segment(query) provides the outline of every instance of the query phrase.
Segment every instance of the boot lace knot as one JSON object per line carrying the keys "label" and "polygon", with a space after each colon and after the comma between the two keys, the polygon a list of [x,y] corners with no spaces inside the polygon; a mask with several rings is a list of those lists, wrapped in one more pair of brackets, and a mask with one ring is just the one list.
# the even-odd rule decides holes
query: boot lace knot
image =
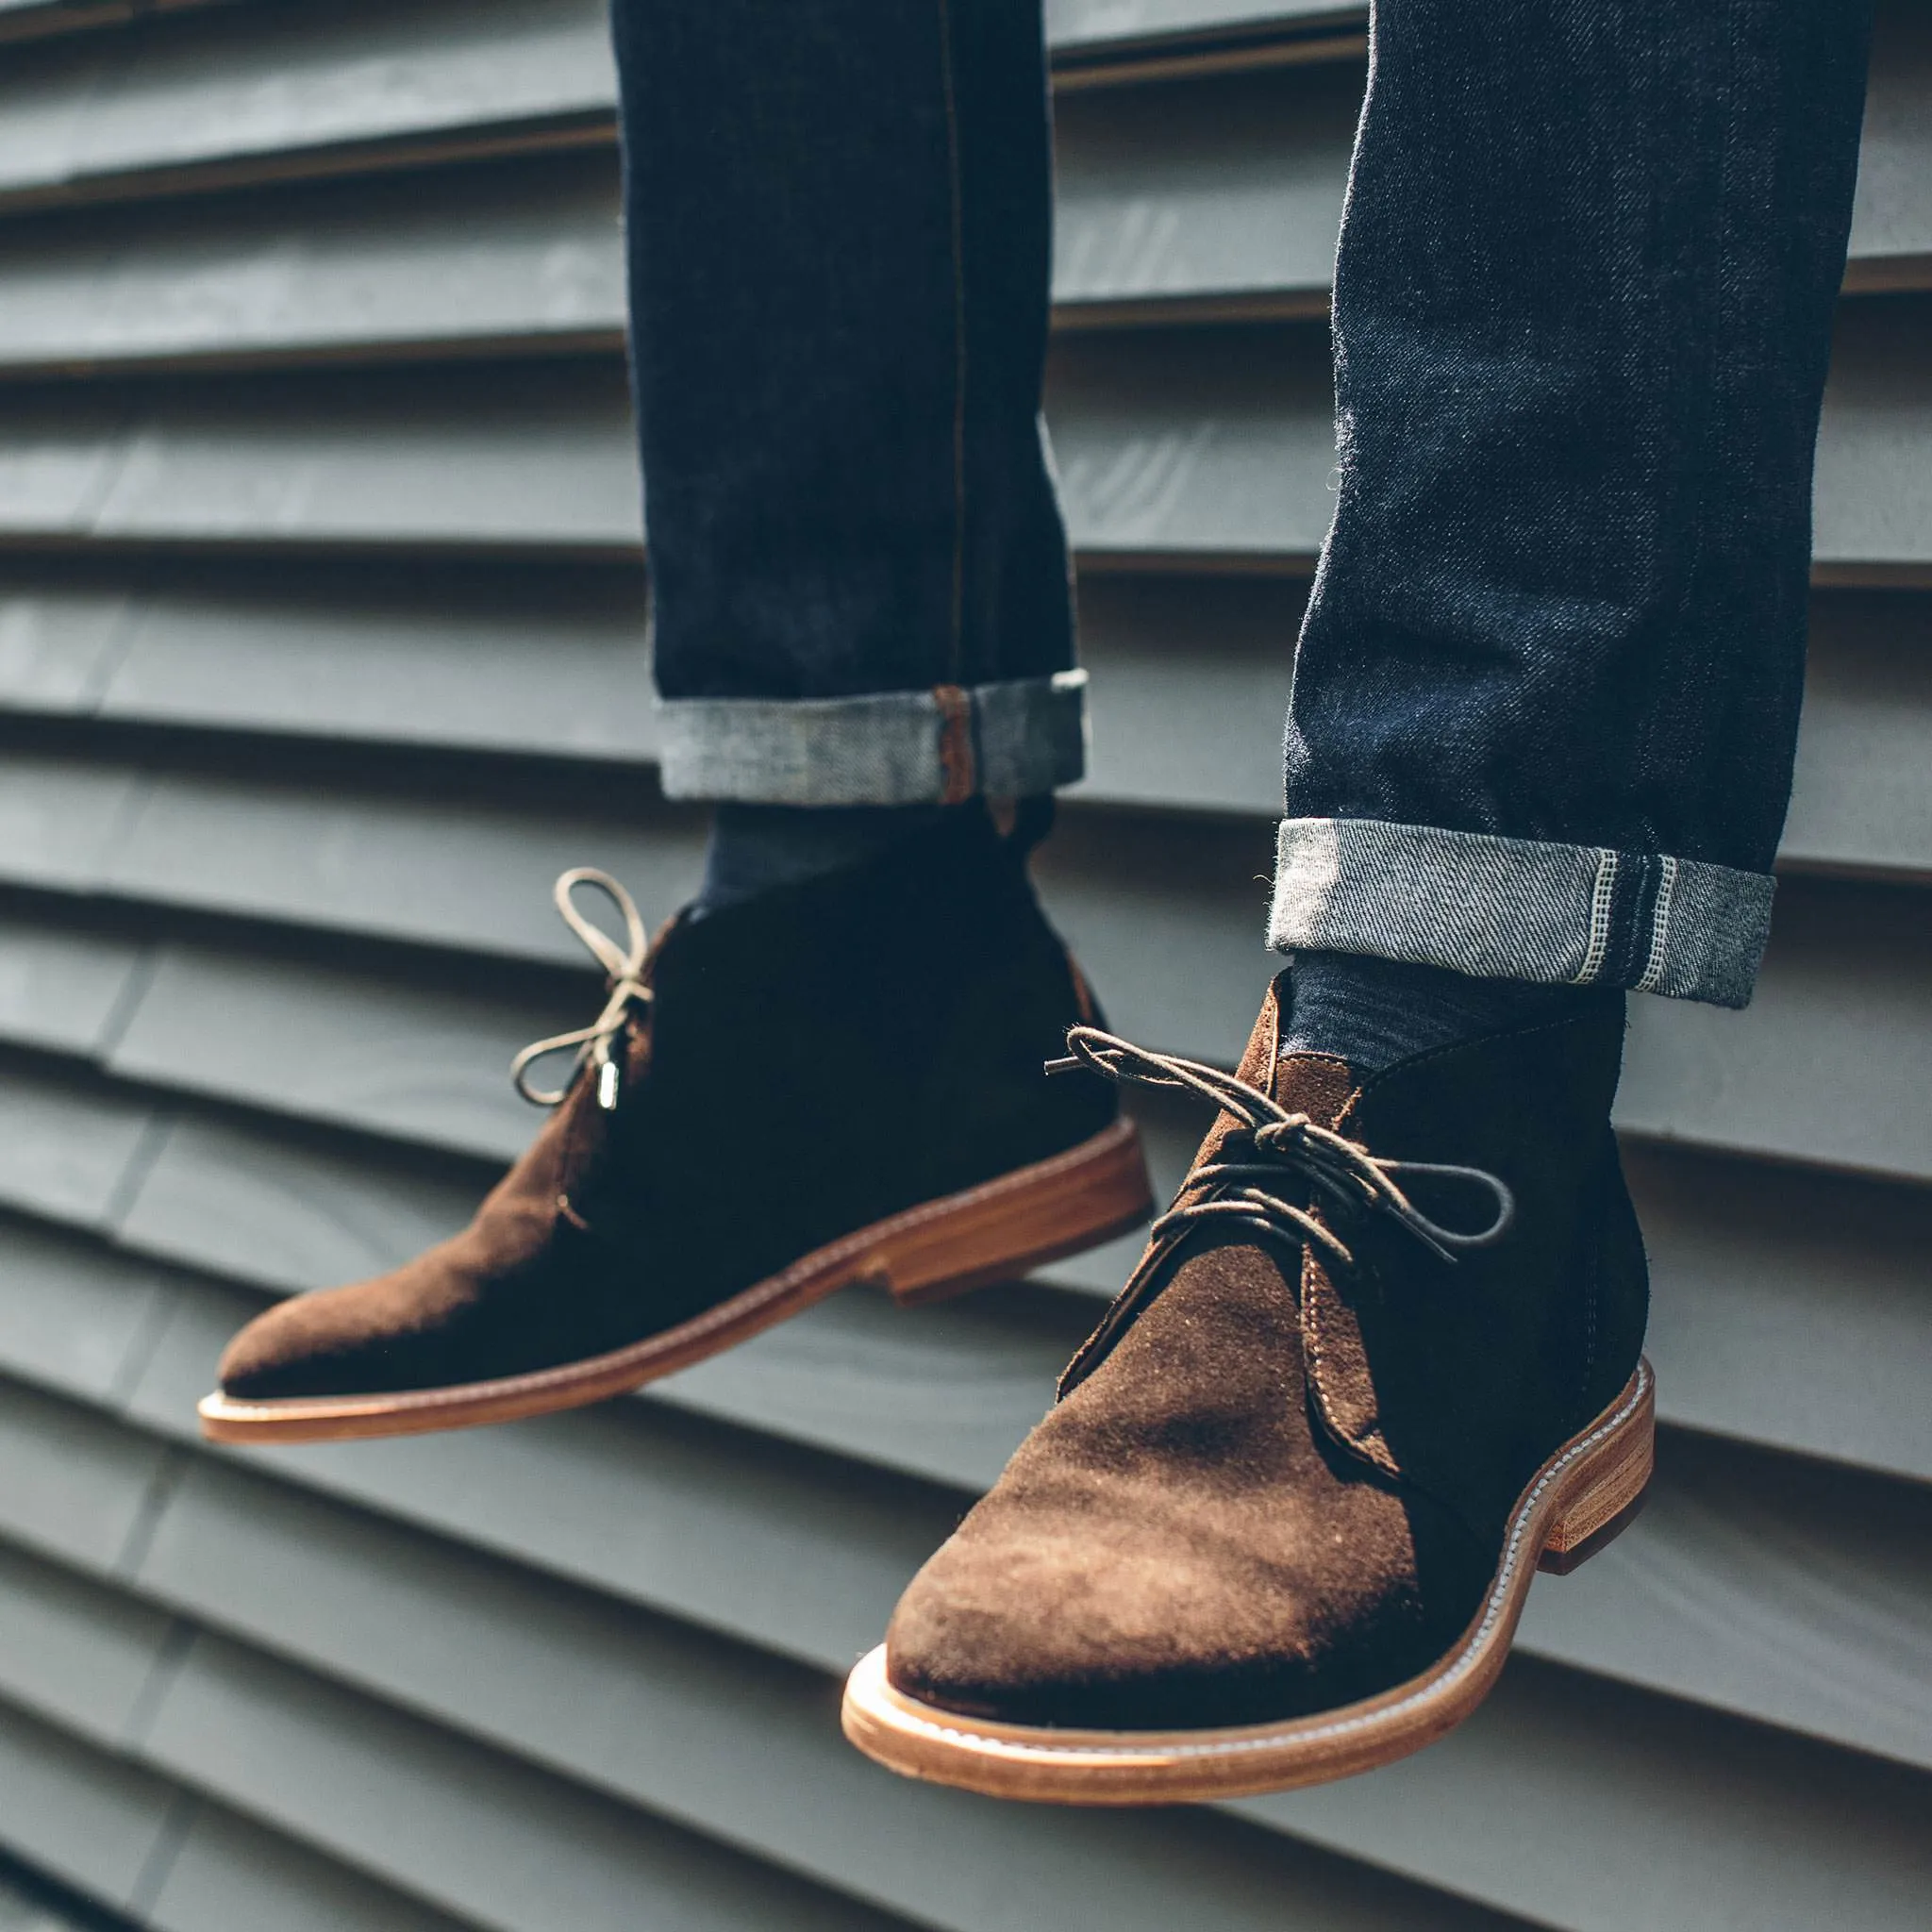
{"label": "boot lace knot", "polygon": [[[609,995],[602,1011],[592,1024],[532,1042],[514,1056],[510,1074],[518,1094],[534,1105],[552,1108],[561,1104],[582,1069],[591,1069],[599,1108],[615,1110],[623,1071],[612,1052],[634,1016],[646,1010],[654,995],[642,976],[649,955],[649,939],[638,908],[626,889],[614,876],[595,867],[575,867],[559,874],[552,894],[560,916],[605,970]],[[622,944],[578,910],[575,895],[580,887],[590,887],[612,903],[623,921],[625,937]],[[530,1072],[540,1061],[567,1051],[573,1055],[568,1076],[561,1087],[550,1091],[531,1084]]]}
{"label": "boot lace knot", "polygon": [[[1385,1215],[1446,1262],[1503,1240],[1515,1220],[1514,1196],[1502,1180],[1479,1167],[1389,1159],[1274,1100],[1268,1093],[1212,1065],[1155,1052],[1091,1026],[1076,1025],[1066,1034],[1071,1055],[1046,1063],[1049,1074],[1086,1068],[1116,1082],[1195,1092],[1239,1119],[1243,1127],[1190,1174],[1172,1208],[1152,1225],[1150,1260],[1171,1250],[1186,1233],[1200,1225],[1226,1223],[1297,1248],[1311,1245],[1332,1263],[1352,1270],[1355,1257],[1341,1238],[1307,1208],[1277,1191],[1285,1176],[1295,1175],[1334,1203]],[[1490,1224],[1471,1234],[1446,1227],[1416,1208],[1402,1183],[1404,1177],[1424,1177],[1473,1184],[1490,1194],[1496,1208]]]}

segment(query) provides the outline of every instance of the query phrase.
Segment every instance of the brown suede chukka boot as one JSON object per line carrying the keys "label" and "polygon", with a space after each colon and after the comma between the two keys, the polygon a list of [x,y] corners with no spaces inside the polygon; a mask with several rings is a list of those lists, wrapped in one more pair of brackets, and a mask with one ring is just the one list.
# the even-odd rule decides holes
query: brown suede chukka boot
{"label": "brown suede chukka boot", "polygon": [[1362,1083],[1341,1059],[1276,1052],[1278,994],[1272,991],[1237,1078],[1076,1027],[1074,1052],[1113,1077],[1199,1088],[1224,1108],[1134,1277],[1065,1375],[1058,1404],[902,1598],[884,1644],[854,1671],[845,1698],[847,1736],[896,1771],[1005,1797],[1109,1805],[1192,1800],[1326,1781],[1388,1762],[1434,1740],[1471,1711],[1495,1681],[1534,1570],[1580,1561],[1633,1515],[1651,1468],[1651,1379],[1640,1353],[1647,1308],[1646,1263],[1607,1119],[1622,1056],[1622,1003],[1612,998],[1573,1019],[1412,1058]]}
{"label": "brown suede chukka boot", "polygon": [[622,892],[599,874],[565,874],[558,899],[588,879],[621,899],[633,933],[628,952],[596,933],[613,992],[599,1023],[547,1047],[577,1053],[553,1119],[461,1233],[384,1277],[288,1301],[253,1321],[230,1344],[201,1413],[206,1433],[222,1441],[277,1441],[396,1435],[508,1420],[609,1397],[710,1356],[855,1281],[874,1281],[908,1303],[964,1291],[1108,1238],[1143,1220],[1152,1204],[1138,1139],[1110,1094],[1044,1078],[1041,1061],[1091,1009],[1077,973],[1036,906],[1019,841],[1003,841],[976,807],[874,861],[671,925],[650,951]]}

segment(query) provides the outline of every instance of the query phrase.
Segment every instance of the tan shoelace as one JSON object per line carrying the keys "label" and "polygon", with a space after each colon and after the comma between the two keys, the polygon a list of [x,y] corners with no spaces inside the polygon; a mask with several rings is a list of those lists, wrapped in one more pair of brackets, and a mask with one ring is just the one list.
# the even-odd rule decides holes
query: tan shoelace
{"label": "tan shoelace", "polygon": [[[1085,1067],[1117,1082],[1194,1091],[1245,1122],[1245,1131],[1224,1143],[1224,1155],[1192,1170],[1172,1208],[1150,1229],[1151,1247],[1140,1279],[1194,1226],[1222,1219],[1296,1248],[1310,1242],[1334,1263],[1352,1269],[1354,1256],[1338,1236],[1307,1208],[1270,1191],[1287,1169],[1339,1203],[1361,1207],[1391,1218],[1444,1260],[1455,1261],[1459,1252],[1491,1246],[1507,1233],[1516,1214],[1513,1195],[1502,1180],[1479,1168],[1382,1158],[1303,1114],[1291,1113],[1266,1093],[1217,1067],[1145,1049],[1092,1026],[1075,1025],[1066,1035],[1071,1056],[1046,1063],[1050,1074]],[[1491,1224],[1473,1234],[1446,1228],[1415,1208],[1396,1176],[1432,1176],[1473,1183],[1491,1192],[1498,1208]],[[1225,1158],[1225,1149],[1243,1142],[1259,1158]]]}
{"label": "tan shoelace", "polygon": [[[511,1079],[520,1095],[536,1106],[554,1108],[562,1103],[582,1069],[593,1069],[598,1107],[609,1111],[616,1108],[623,1071],[611,1053],[632,1017],[648,1008],[653,992],[641,976],[649,956],[649,939],[635,902],[618,879],[595,867],[577,867],[559,874],[552,893],[560,916],[605,970],[609,991],[606,1006],[593,1024],[530,1043],[516,1055],[511,1066]],[[626,931],[623,946],[577,909],[574,894],[583,885],[602,892],[616,907]],[[532,1087],[528,1077],[531,1068],[545,1058],[572,1051],[571,1074],[562,1086],[553,1091]]]}

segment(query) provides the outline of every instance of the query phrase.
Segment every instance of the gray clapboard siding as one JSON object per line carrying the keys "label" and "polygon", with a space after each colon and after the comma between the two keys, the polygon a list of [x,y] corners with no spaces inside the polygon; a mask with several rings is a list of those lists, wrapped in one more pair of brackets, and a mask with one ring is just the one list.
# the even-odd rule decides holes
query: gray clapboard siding
{"label": "gray clapboard siding", "polygon": [[[1932,1645],[1925,1582],[1932,1570],[1932,1516],[1923,1496],[1869,1488],[1851,1493],[1795,1466],[1717,1452],[1675,1436],[1668,1440],[1654,1517],[1599,1573],[1605,1589],[1545,1588],[1546,1608],[1525,1635],[1528,1648],[1856,1745],[1932,1763],[1932,1710],[1923,1694]],[[895,1403],[901,1438],[912,1432],[922,1375],[942,1383],[946,1358],[963,1370],[959,1310],[939,1318],[951,1333],[928,1340],[924,1362],[886,1338],[915,1333],[928,1318],[852,1321],[856,1297],[843,1323],[813,1349],[814,1317],[785,1332],[807,1371],[829,1371],[834,1383],[826,1397],[857,1409]],[[1008,1359],[1000,1383],[975,1378],[975,1422],[983,1435],[991,1411],[1004,1411],[1009,1447],[1036,1415],[1074,1331],[1052,1339],[1036,1325],[1031,1364]],[[266,1493],[233,1504],[231,1536],[256,1541],[276,1511]],[[48,1508],[26,1520],[16,1507],[8,1517],[12,1532],[44,1543],[49,1524],[67,1536],[68,1508]],[[385,1617],[382,1590],[348,1591],[353,1615]],[[555,1652],[582,1655],[581,1635],[560,1630],[541,1639]],[[228,1567],[208,1559],[204,1591],[230,1591]],[[329,1563],[327,1540],[301,1526],[290,1533]],[[60,1451],[66,1463],[86,1467],[69,1428]],[[997,1452],[967,1474],[976,1487],[997,1468]],[[144,1482],[140,1466],[117,1480],[130,1497]],[[887,1373],[867,1386],[867,1355],[883,1363]],[[942,1431],[952,1419],[941,1402],[928,1419]],[[27,1428],[51,1433],[29,1401]],[[526,1609],[513,1619],[520,1628],[541,1623]],[[377,1567],[408,1569],[398,1551]],[[746,1415],[783,1428],[789,1417]],[[1870,1639],[1847,1649],[1847,1628]],[[367,1634],[344,1640],[358,1655]],[[771,1632],[741,1630],[769,1643]],[[475,1587],[452,1593],[473,1602]]]}
{"label": "gray clapboard siding", "polygon": [[1847,276],[1847,286],[1856,289],[1924,287],[1932,276],[1932,123],[1924,110],[1932,87],[1932,22],[1922,4],[1881,5],[1876,23]]}
{"label": "gray clapboard siding", "polygon": [[[508,1706],[491,1724],[531,1747],[556,1734],[560,1713],[595,1711],[593,1740],[607,1753],[610,1738],[622,1738],[634,1753],[644,1740],[669,1732],[684,1739],[705,1722],[696,1712],[708,1708],[701,1656],[687,1654],[673,1664],[658,1663],[646,1673],[657,1687],[647,1694],[659,1701],[668,1693],[693,1701],[697,1709],[680,1719],[654,1707],[650,1712],[616,1702],[616,1686],[636,1674],[643,1633],[629,1625],[612,1625],[608,1612],[585,1604],[577,1620],[565,1626],[555,1626],[553,1606],[525,1581],[477,1571],[475,1560],[447,1553],[424,1569],[430,1553],[358,1520],[332,1518],[318,1506],[296,1506],[291,1519],[287,1502],[273,1495],[259,1480],[209,1473],[214,1493],[198,1507],[187,1500],[204,1479],[193,1472],[171,1491],[165,1517],[148,1542],[142,1574],[189,1579],[162,1587],[164,1594],[220,1591],[225,1616],[238,1615],[238,1599],[225,1581],[225,1551],[247,1548],[252,1557],[247,1586],[239,1601],[239,1615],[263,1617],[254,1604],[275,1605],[280,1615],[270,1620],[275,1641],[284,1648],[291,1641],[286,1619],[293,1615],[304,1628],[303,1655],[321,1644],[338,1667],[366,1683],[372,1673],[382,1674],[388,1692],[419,1704],[439,1681],[454,1687],[487,1686],[485,1701]],[[1751,1660],[1758,1662],[1757,1683],[1767,1668],[1781,1680],[1786,1702],[1804,1704],[1805,1683],[1791,1684],[1798,1676],[1789,1639],[1795,1637],[1800,1657],[1808,1641],[1817,1675],[1818,1627],[1798,1624],[1781,1643],[1775,1632],[1760,1626]],[[687,1761],[660,1793],[650,1784],[645,1793],[675,1807],[690,1807],[707,1782]],[[475,1690],[454,1688],[441,1693],[454,1701],[438,1714],[474,1724]],[[574,1697],[557,1676],[558,1670],[584,1672],[603,1688],[597,1699]],[[1758,1801],[1791,1811],[1798,1789],[1782,1789],[1775,1780],[1759,1779]],[[1695,1616],[1686,1624],[1692,1647],[1710,1644],[1712,1629],[1730,1631],[1722,1620]],[[418,1594],[425,1603],[465,1607],[455,1622],[446,1607],[439,1620],[398,1601],[398,1591]],[[536,1643],[546,1662],[541,1669],[504,1653],[504,1643]],[[1867,1534],[1884,1536],[1891,1547],[1891,1568],[1896,1573],[1900,1524],[1867,1523]],[[786,1729],[765,1709],[757,1733],[768,1753]],[[1842,1618],[1818,1600],[1815,1587],[1807,1607],[1827,1632]],[[1414,1857],[1412,1831],[1400,1834],[1407,1842],[1401,1850],[1378,1843],[1372,1855],[1379,1858]],[[1899,1606],[1923,1624],[1923,1602],[1915,1614],[1909,1607],[1916,1594],[1909,1576],[1900,1576]],[[1613,1601],[1586,1624],[1607,1619],[1614,1639],[1624,1605]],[[365,1541],[373,1535],[376,1541],[360,1562],[353,1561],[343,1535]],[[1557,1617],[1558,1637],[1573,1650],[1578,1647],[1577,1619],[1572,1617],[1567,1631]],[[178,1512],[186,1511],[186,1548],[171,1543]],[[1876,1707],[1886,1687],[1869,1676],[1860,1688]],[[785,1778],[787,1791],[806,1785],[824,1790],[824,1778]],[[484,1642],[488,1660],[465,1655],[470,1642]],[[691,1639],[673,1638],[667,1630],[658,1641],[689,1649]],[[1680,1507],[1693,1510],[1712,1498],[1693,1494]],[[1887,1634],[1896,1648],[1902,1620],[1896,1614]],[[1814,1520],[1806,1528],[1829,1534],[1824,1519],[1814,1510]],[[613,1667],[613,1643],[627,1661],[627,1671]],[[735,1681],[741,1679],[745,1665],[736,1658],[729,1663]],[[1924,1551],[1924,1505],[1916,1511],[1920,1544]],[[847,1777],[871,1774],[856,1765],[844,1768]],[[1681,1557],[1676,1569],[1679,1596],[1685,1593]],[[1832,1556],[1842,1559],[1842,1550],[1833,1550],[1822,1567],[1830,1572]],[[1790,1524],[1782,1524],[1786,1545],[1793,1542]],[[1731,1658],[1740,1674],[1746,1674],[1743,1658]],[[797,1732],[802,1740],[813,1735],[808,1724]],[[1697,1824],[1707,1828],[1710,1822],[1707,1808]],[[450,1565],[468,1566],[467,1574],[451,1572]],[[1916,1639],[1923,1653],[1926,1636],[1922,1629]],[[355,1576],[355,1588],[344,1587],[347,1573]],[[1868,1605],[1862,1614],[1874,1619],[1875,1607]],[[1758,1549],[1754,1557],[1760,1565],[1766,1551]],[[1570,1591],[1583,1595],[1581,1585],[1570,1585]],[[1659,1570],[1654,1562],[1646,1574],[1654,1577]],[[1671,1660],[1681,1668],[1686,1660],[1679,1655]],[[1908,1681],[1909,1662],[1899,1680]],[[742,1791],[736,1791],[741,1817]],[[631,1779],[650,1774],[633,1770]],[[632,1694],[645,1693],[641,1683]],[[1773,1923],[1801,1923],[1774,1918]]]}
{"label": "gray clapboard siding", "polygon": [[0,1701],[0,1843],[43,1872],[89,1895],[123,1906],[141,1896],[144,1874],[167,1857],[181,1794],[171,1783],[112,1756],[88,1747],[66,1730],[42,1724]]}
{"label": "gray clapboard siding", "polygon": [[146,1155],[158,1123],[151,1098],[68,1077],[53,1081],[41,1073],[0,1063],[0,1203],[75,1225],[101,1228],[112,1224],[124,1182]]}
{"label": "gray clapboard siding", "polygon": [[[457,1932],[456,1922],[308,1853],[126,1761],[0,1703],[0,1841],[85,1892],[138,1914],[140,1923],[171,1932]],[[0,1920],[13,1932],[108,1932],[108,1922],[38,1907],[36,1917],[9,1885],[0,1891]]]}
{"label": "gray clapboard siding", "polygon": [[420,576],[361,566],[315,574],[282,566],[268,579],[242,572],[223,580],[95,591],[20,569],[0,579],[0,708],[341,740],[643,762],[656,753],[641,575],[634,570],[592,574],[489,570]]}
{"label": "gray clapboard siding", "polygon": [[235,1644],[202,1636],[189,1649],[142,1740],[142,1756],[390,1883],[424,1893],[466,1920],[505,1932],[549,1932],[559,1924],[614,1932],[654,1923],[708,1932],[766,1925],[813,1932],[885,1932],[901,1921],[866,1904],[835,1895],[768,1864],[662,1824],[633,1807],[614,1803],[373,1701],[359,1698]]}
{"label": "gray clapboard siding", "polygon": [[1820,432],[1814,494],[1814,567],[1826,582],[1897,581],[1924,585],[1932,559],[1932,477],[1924,465],[1924,453],[1932,443],[1932,375],[1924,350],[1932,322],[1932,302],[1909,296],[1847,307],[1840,311]]}
{"label": "gray clapboard siding", "polygon": [[111,935],[0,915],[0,1039],[24,1045],[91,1056],[101,1049],[128,998],[143,954],[138,944]]}
{"label": "gray clapboard siding", "polygon": [[[123,1034],[106,1056],[107,1067],[125,1077],[243,1101],[311,1120],[360,1127],[486,1158],[513,1159],[530,1140],[543,1116],[515,1093],[507,1075],[511,1058],[525,1043],[582,1025],[601,995],[589,988],[553,1002],[493,1000],[440,987],[426,977],[416,985],[196,947],[169,946],[156,956],[151,978]],[[561,1055],[541,1076],[556,1077],[569,1059]]]}
{"label": "gray clapboard siding", "polygon": [[1814,595],[1805,697],[1793,792],[1780,851],[1780,866],[1878,874],[1892,871],[1923,880],[1932,875],[1932,614],[1922,598],[1821,593]]}
{"label": "gray clapboard siding", "polygon": [[1932,1482],[1932,1417],[1923,1397],[1932,1373],[1932,1294],[1927,1293],[1924,1260],[1932,1236],[1932,1195],[1922,1187],[1904,1188],[1625,1141],[1624,1158],[1650,1252],[1653,1280],[1652,1355],[1663,1367],[1658,1394],[1660,1414],[1690,1426]]}
{"label": "gray clapboard siding", "polygon": [[[577,964],[579,947],[548,911],[547,883],[567,865],[590,859],[630,878],[643,906],[663,912],[687,896],[698,858],[691,818],[633,828],[420,799],[171,777],[149,783],[112,849],[81,852],[63,879],[69,827],[54,827],[46,848],[0,855],[24,882],[110,890],[139,898]],[[1932,1176],[1932,1127],[1924,1109],[1932,958],[1915,899],[1880,887],[1788,880],[1757,998],[1741,1016],[1677,1002],[1637,1002],[1619,1123],[1631,1132],[1910,1178]],[[1051,910],[1090,969],[1115,1023],[1125,1032],[1232,1064],[1247,1020],[1276,963],[1259,942],[1269,844],[1261,826],[1073,815],[1039,867]],[[76,789],[66,767],[48,762],[58,796]],[[20,823],[51,826],[51,814],[21,810]],[[24,791],[27,762],[10,774]]]}
{"label": "gray clapboard siding", "polygon": [[198,1796],[181,1808],[187,1824],[156,1873],[144,1922],[162,1932],[461,1932],[460,1923]]}
{"label": "gray clapboard siding", "polygon": [[1794,879],[1781,890],[1774,938],[1752,1006],[1740,1015],[1678,1001],[1636,1001],[1616,1120],[1628,1132],[1913,1179],[1932,1177],[1932,928],[1916,895]]}
{"label": "gray clapboard siding", "polygon": [[[0,275],[0,373],[125,364],[405,353],[432,344],[447,355],[491,346],[615,346],[624,318],[614,161],[603,144],[580,158],[385,176],[316,191],[119,210],[20,226]],[[1352,62],[1232,75],[1165,87],[1072,92],[1058,111],[1055,293],[1066,327],[1188,314],[1323,313],[1361,85],[1361,68]],[[1916,108],[1932,68],[1932,37],[1923,21],[1897,10],[1881,31],[1849,275],[1853,289],[1923,287],[1932,272],[1932,139]],[[345,82],[329,96],[396,137],[378,90],[358,94]],[[205,59],[189,71],[181,111],[193,127],[209,71]],[[306,49],[296,42],[278,102],[299,95]],[[525,80],[495,110],[512,125],[527,108]],[[142,122],[178,142],[182,127],[157,111]],[[467,12],[449,20],[438,46],[475,26]],[[164,146],[158,187],[173,182]],[[86,114],[111,112],[94,92]]]}
{"label": "gray clapboard siding", "polygon": [[69,1890],[58,1892],[40,1875],[10,1864],[0,1851],[0,1923],[10,1932],[123,1932],[128,1922],[110,1918]]}
{"label": "gray clapboard siding", "polygon": [[[233,585],[89,591],[20,566],[0,583],[0,708],[25,714],[54,713],[389,743],[650,762],[656,750],[640,583],[626,571],[582,581],[538,570],[431,579],[312,571],[275,590],[243,572]],[[1280,728],[1303,587],[1233,578],[1189,582],[1140,577],[1091,579],[1081,591],[1082,654],[1092,678],[1093,741],[1090,774],[1074,800],[1273,816],[1280,809]],[[1909,596],[1821,591],[1816,599],[1796,786],[1782,852],[1787,868],[1921,877],[1932,874],[1932,622]]]}
{"label": "gray clapboard siding", "polygon": [[1640,1533],[1604,1552],[1587,1590],[1541,1586],[1532,1593],[1520,1640],[1527,1650],[1787,1728],[1847,1741],[1932,1771],[1932,1501],[1917,1487],[1848,1483],[1804,1464],[1673,1434],[1662,1444],[1663,1474],[1648,1500]]}
{"label": "gray clapboard siding", "polygon": [[92,37],[11,55],[0,91],[0,192],[18,206],[124,192],[138,178],[144,192],[378,159],[390,164],[464,150],[488,127],[497,146],[580,137],[587,127],[608,142],[616,87],[601,0],[487,0],[454,8],[444,0],[357,0],[326,10],[248,4],[135,35]]}
{"label": "gray clapboard siding", "polygon": [[[593,362],[260,377],[149,389],[22,391],[0,402],[0,541],[441,550],[484,547],[580,558],[633,558],[641,553],[639,496],[622,367]],[[1089,566],[1307,569],[1331,515],[1332,409],[1325,344],[1319,329],[1252,328],[1064,337],[1055,351],[1049,402],[1071,533]],[[1917,582],[1932,570],[1932,380],[1918,351],[1930,308],[1905,297],[1846,308],[1820,439],[1815,557],[1829,582]]]}
{"label": "gray clapboard siding", "polygon": [[1045,0],[1046,29],[1051,45],[1071,50],[1168,43],[1191,38],[1211,38],[1258,30],[1291,30],[1335,25],[1359,25],[1366,10],[1349,0]]}
{"label": "gray clapboard siding", "polygon": [[36,1223],[9,1218],[4,1224],[4,1247],[0,1247],[0,1361],[8,1374],[61,1393],[118,1406],[142,1372],[179,1288],[168,1271]]}
{"label": "gray clapboard siding", "polygon": [[104,1697],[96,1682],[106,1661],[120,1661],[128,1694],[94,1738],[259,1817],[295,1825],[295,1835],[504,1932],[546,1932],[558,1923],[612,1928],[654,1922],[718,1932],[749,1924],[798,1927],[801,1932],[884,1932],[894,1921],[482,1749],[228,1643],[141,1613],[125,1595],[16,1556],[0,1570],[0,1602],[8,1612],[9,1642],[0,1653],[0,1689],[11,1699],[42,1702],[65,1726],[88,1735]]}
{"label": "gray clapboard siding", "polygon": [[[487,0],[466,7],[432,0],[333,8],[325,19],[301,9],[253,5],[135,34],[89,37],[15,54],[0,85],[0,204],[25,207],[77,199],[173,192],[228,182],[382,166],[613,140],[615,84],[603,8],[596,0]],[[1051,19],[1051,39],[1075,58],[1196,39],[1255,38],[1360,22],[1360,8],[1226,3],[1210,7],[1081,8]]]}
{"label": "gray clapboard siding", "polygon": [[81,216],[64,210],[15,226],[0,278],[0,372],[75,371],[97,366],[285,360],[378,351],[391,357],[427,344],[443,356],[527,343],[550,353],[589,343],[608,352],[621,346],[625,300],[614,161],[605,153],[388,177],[242,202],[223,196],[187,208],[159,202]]}
{"label": "gray clapboard siding", "polygon": [[[1471,1890],[1534,1919],[1594,1932],[1626,1932],[1631,1925],[1734,1924],[1803,1932],[1838,1922],[1870,1932],[1907,1932],[1921,1924],[1932,1858],[1923,1822],[1932,1779],[1834,1753],[1746,1723],[1726,1720],[1522,1657],[1475,1717],[1441,1743],[1366,1780],[1239,1803],[1236,1810],[1354,1851],[1453,1890]],[[1497,1818],[1506,1819],[1507,1856],[1495,1853]]]}

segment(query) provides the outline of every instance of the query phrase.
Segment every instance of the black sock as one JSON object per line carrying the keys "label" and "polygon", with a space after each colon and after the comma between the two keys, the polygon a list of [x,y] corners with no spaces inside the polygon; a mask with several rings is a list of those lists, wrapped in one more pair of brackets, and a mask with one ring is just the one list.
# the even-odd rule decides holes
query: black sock
{"label": "black sock", "polygon": [[691,915],[700,916],[747,900],[768,891],[863,863],[906,840],[936,826],[946,810],[982,810],[985,807],[975,800],[965,807],[800,807],[723,802],[715,808],[703,883]]}
{"label": "black sock", "polygon": [[1334,952],[1298,952],[1291,974],[1291,999],[1283,1032],[1282,1052],[1317,1052],[1340,1056],[1360,1074],[1376,1072],[1414,1055],[1538,1024],[1566,1019],[1623,995],[1614,989],[1554,985],[1469,975],[1444,968]]}

